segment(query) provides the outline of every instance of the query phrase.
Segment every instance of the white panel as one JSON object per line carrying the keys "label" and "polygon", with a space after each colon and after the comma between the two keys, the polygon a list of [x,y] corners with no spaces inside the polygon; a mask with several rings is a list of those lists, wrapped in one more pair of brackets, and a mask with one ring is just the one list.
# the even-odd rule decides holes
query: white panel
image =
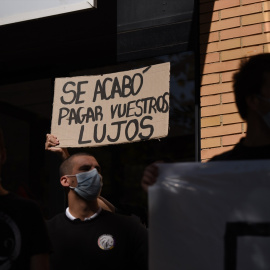
{"label": "white panel", "polygon": [[156,184],[149,188],[149,270],[222,270],[226,269],[235,270],[259,270],[270,269],[270,261],[269,257],[270,243],[270,160],[258,160],[256,161],[237,161],[198,163],[183,163],[159,164],[159,177]]}
{"label": "white panel", "polygon": [[82,1],[80,0],[51,0],[47,1],[43,0],[37,0],[33,1],[29,0],[24,1],[12,0],[0,0],[0,25],[4,25],[19,22],[35,19],[56,15],[77,11],[85,9],[94,8],[95,6],[95,0]]}

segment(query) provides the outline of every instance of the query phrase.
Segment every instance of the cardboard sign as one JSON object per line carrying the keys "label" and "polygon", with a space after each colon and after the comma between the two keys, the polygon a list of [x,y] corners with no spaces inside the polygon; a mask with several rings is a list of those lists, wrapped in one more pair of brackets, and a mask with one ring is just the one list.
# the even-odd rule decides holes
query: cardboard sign
{"label": "cardboard sign", "polygon": [[270,241],[270,160],[259,160],[255,161],[230,161],[224,162],[159,164],[159,177],[156,184],[149,188],[149,270],[176,270],[180,269],[191,270],[249,270],[270,269],[270,259],[269,255]]}
{"label": "cardboard sign", "polygon": [[170,63],[165,63],[139,69],[115,73],[96,76],[86,76],[63,78],[57,78],[55,81],[55,86],[53,110],[51,128],[51,134],[56,135],[60,142],[60,147],[73,147],[100,146],[105,145],[139,141],[163,137],[167,136],[169,123],[169,91]]}

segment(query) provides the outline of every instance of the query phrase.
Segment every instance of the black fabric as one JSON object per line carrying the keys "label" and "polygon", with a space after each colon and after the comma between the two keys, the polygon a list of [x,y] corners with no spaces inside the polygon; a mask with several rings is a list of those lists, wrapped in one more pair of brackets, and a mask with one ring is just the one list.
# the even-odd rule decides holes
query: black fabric
{"label": "black fabric", "polygon": [[124,204],[118,204],[116,208],[115,206],[115,212],[118,214],[129,216],[138,221],[145,226],[148,227],[148,221],[147,212],[145,208],[141,206],[136,205]]}
{"label": "black fabric", "polygon": [[235,160],[247,160],[266,159],[270,159],[270,145],[261,146],[255,147],[251,147],[245,146],[243,143],[244,139],[245,138],[241,139],[239,143],[235,145],[235,147],[231,150],[221,154],[217,155],[210,159],[210,161]]}
{"label": "black fabric", "polygon": [[[113,269],[117,270],[136,269],[142,270],[147,269],[148,259],[147,253],[148,249],[147,244],[147,230],[139,223],[126,216],[115,214],[102,210],[100,214],[94,219],[87,221],[82,221],[78,220],[72,221],[63,213],[56,216],[47,222],[48,227],[53,247],[53,252],[51,255],[51,267],[55,270],[61,269],[84,270],[99,269],[97,270]],[[113,237],[113,246],[106,250],[99,247],[100,239],[101,235],[108,235]],[[106,246],[105,242],[102,243]]]}
{"label": "black fabric", "polygon": [[[47,230],[45,222],[37,205],[32,201],[21,198],[14,194],[10,193],[6,195],[0,196],[0,258],[1,256],[0,264],[0,269],[4,269],[21,270],[30,269],[30,260],[31,256],[44,253],[50,253],[50,244]],[[8,268],[7,265],[11,265]]]}

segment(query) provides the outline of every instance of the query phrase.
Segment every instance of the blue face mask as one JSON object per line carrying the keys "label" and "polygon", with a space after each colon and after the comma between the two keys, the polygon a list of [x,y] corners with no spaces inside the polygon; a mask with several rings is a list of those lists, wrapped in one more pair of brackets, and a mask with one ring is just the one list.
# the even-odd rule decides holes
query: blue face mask
{"label": "blue face mask", "polygon": [[102,185],[101,179],[101,175],[98,173],[97,169],[94,169],[89,171],[76,174],[77,175],[66,175],[69,176],[76,176],[77,180],[77,187],[69,187],[72,189],[80,196],[86,200],[88,201],[95,200],[99,195]]}

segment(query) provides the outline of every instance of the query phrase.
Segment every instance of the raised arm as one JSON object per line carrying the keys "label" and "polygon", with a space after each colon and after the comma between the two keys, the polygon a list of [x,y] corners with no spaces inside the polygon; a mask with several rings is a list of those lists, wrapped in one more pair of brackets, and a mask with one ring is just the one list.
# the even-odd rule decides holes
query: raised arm
{"label": "raised arm", "polygon": [[55,136],[51,134],[46,134],[45,150],[46,150],[57,153],[59,155],[60,155],[63,160],[69,157],[70,156],[68,152],[67,148],[55,147],[59,145],[59,141],[56,136]]}

